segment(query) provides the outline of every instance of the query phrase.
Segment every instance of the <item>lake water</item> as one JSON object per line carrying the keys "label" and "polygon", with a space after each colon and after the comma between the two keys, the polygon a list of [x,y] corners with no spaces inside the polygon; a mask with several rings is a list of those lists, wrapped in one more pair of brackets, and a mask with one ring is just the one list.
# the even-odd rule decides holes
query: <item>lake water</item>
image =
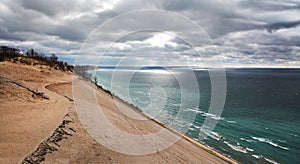
{"label": "lake water", "polygon": [[[160,69],[156,70],[142,70],[133,72],[128,70],[100,69],[92,73],[97,76],[99,85],[109,90],[120,97],[136,106],[146,113],[158,120],[210,147],[234,159],[243,163],[300,163],[300,69],[226,69],[227,90],[225,106],[221,116],[218,116],[208,112],[211,99],[211,83],[209,74],[207,70],[194,70],[191,72],[195,75],[199,88],[198,90],[190,90],[179,83],[177,77],[189,81],[186,70],[178,69],[171,70],[172,73]],[[219,121],[213,131],[208,130],[203,124],[205,117]],[[190,113],[189,114],[178,117],[179,110]],[[206,134],[204,140],[198,137],[202,134]],[[134,75],[128,80],[128,75]],[[200,93],[200,100],[196,95]],[[183,99],[186,103],[181,103]]]}

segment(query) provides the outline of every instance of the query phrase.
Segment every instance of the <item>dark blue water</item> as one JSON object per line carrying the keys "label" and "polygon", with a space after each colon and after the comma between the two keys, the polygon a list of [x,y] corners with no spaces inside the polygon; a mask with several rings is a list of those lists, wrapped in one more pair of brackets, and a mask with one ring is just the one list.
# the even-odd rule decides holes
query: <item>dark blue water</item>
{"label": "dark blue water", "polygon": [[[156,70],[135,72],[128,82],[122,81],[123,75],[125,80],[129,71],[119,71],[115,78],[119,81],[112,80],[112,71],[105,70],[95,72],[98,78],[99,84],[113,92],[138,107],[146,113],[193,138],[234,159],[243,163],[300,163],[300,70],[294,69],[226,69],[227,90],[225,106],[221,116],[217,116],[209,113],[208,111],[211,99],[211,83],[209,74],[207,70],[193,71],[200,89],[194,90],[189,90],[181,85],[176,78],[179,76],[183,79],[190,80],[185,77],[187,73],[183,70],[175,70],[176,75],[161,71]],[[219,121],[213,131],[209,131],[202,126],[206,116]],[[178,117],[178,112],[180,108],[184,111],[194,113]],[[203,133],[207,135],[203,140],[198,137]],[[200,101],[195,99],[197,93],[200,93]],[[192,125],[186,124],[193,118]],[[189,101],[181,105],[184,96],[184,101]]]}

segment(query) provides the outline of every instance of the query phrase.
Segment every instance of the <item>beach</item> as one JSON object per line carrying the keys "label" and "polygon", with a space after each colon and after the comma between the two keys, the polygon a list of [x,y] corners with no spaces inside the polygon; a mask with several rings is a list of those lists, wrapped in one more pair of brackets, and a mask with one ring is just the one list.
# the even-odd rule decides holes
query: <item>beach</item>
{"label": "beach", "polygon": [[[5,62],[1,62],[0,66],[1,84],[1,95],[0,116],[1,134],[0,147],[1,151],[0,159],[0,163],[40,162],[49,163],[236,163],[235,161],[187,137],[180,134],[157,121],[150,118],[133,107],[107,92],[96,86],[92,83],[75,76],[68,72],[64,72],[40,65],[31,66],[17,63]],[[98,143],[91,137],[83,126],[78,116],[75,108],[72,90],[72,77],[73,79],[73,86],[80,87],[76,89],[83,91],[77,94],[77,98],[95,90],[95,94],[102,111],[108,120],[117,128],[128,133],[139,135],[144,135],[157,132],[163,128],[183,138],[167,149],[150,154],[144,155],[128,155],[116,152]],[[124,110],[144,118],[144,121],[132,119],[119,110],[120,105],[123,111]],[[44,92],[43,96],[35,96],[30,90],[37,92]],[[118,101],[118,107],[114,103]],[[114,142],[112,137],[110,142]]]}

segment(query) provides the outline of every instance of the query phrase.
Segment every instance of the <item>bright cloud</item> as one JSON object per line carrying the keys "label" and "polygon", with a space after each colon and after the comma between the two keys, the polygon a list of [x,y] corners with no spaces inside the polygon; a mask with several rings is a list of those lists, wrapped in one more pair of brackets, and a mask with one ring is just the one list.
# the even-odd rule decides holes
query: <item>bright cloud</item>
{"label": "bright cloud", "polygon": [[156,34],[152,37],[146,40],[145,42],[150,44],[151,46],[156,47],[164,47],[170,40],[174,38],[175,37],[169,34],[163,33],[158,33],[160,34]]}
{"label": "bright cloud", "polygon": [[[177,0],[166,1],[161,0],[63,0],[40,1],[36,0],[2,0],[0,4],[0,44],[22,48],[33,48],[42,52],[55,53],[64,60],[72,63],[80,53],[80,47],[94,30],[106,21],[111,21],[117,16],[138,10],[151,9],[165,10],[169,12],[174,12],[185,17],[198,24],[208,35],[214,44],[200,44],[195,47],[201,55],[211,61],[220,59],[228,67],[246,66],[289,67],[300,67],[300,9],[300,1],[270,0],[259,1],[247,0],[193,0],[189,1]],[[113,44],[110,56],[106,56],[107,60],[105,64],[113,64],[128,53],[147,49],[150,52],[139,53],[132,57],[132,65],[142,61],[148,61],[152,63],[181,65],[188,61],[192,65],[199,65],[199,56],[190,46],[179,39],[182,32],[188,34],[188,40],[196,41],[202,38],[196,38],[195,31],[176,23],[177,19],[165,20],[159,17],[154,18],[150,17],[144,18],[135,17],[122,20],[119,24],[114,24],[98,36],[94,43],[98,45],[97,51],[90,53],[85,62],[96,61],[99,54],[106,50],[106,46],[113,36],[128,32],[138,25],[143,24],[147,30],[147,25],[170,26],[174,31],[148,32],[131,35],[120,40]],[[215,53],[216,48],[220,53]],[[142,60],[143,54],[146,60]]]}

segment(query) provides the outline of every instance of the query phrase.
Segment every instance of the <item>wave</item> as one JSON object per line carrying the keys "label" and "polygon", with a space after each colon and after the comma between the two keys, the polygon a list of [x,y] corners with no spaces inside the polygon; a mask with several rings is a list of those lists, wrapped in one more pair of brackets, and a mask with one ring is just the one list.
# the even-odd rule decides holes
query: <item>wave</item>
{"label": "wave", "polygon": [[205,112],[198,109],[200,108],[189,108],[182,111],[191,112],[195,112],[196,114],[200,113],[204,113]]}
{"label": "wave", "polygon": [[146,92],[140,91],[132,91],[133,93],[145,95]]}
{"label": "wave", "polygon": [[[156,96],[155,94],[156,99],[167,100],[169,98],[167,97],[163,97],[156,94]],[[150,92],[149,95],[150,97]]]}
{"label": "wave", "polygon": [[254,140],[248,139],[240,138],[240,140],[245,141],[250,143],[257,142]]}
{"label": "wave", "polygon": [[149,105],[151,103],[148,101],[143,101],[137,98],[138,99],[133,99],[136,101],[141,104]]}
{"label": "wave", "polygon": [[252,139],[262,142],[266,143],[272,146],[280,148],[285,150],[289,150],[289,148],[281,146],[275,143],[270,140],[265,138],[253,137],[251,136]]}
{"label": "wave", "polygon": [[263,158],[270,163],[275,164],[279,164],[279,163],[272,159],[266,158],[267,157]]}
{"label": "wave", "polygon": [[246,148],[243,147],[238,145],[233,145],[229,143],[226,141],[223,142],[232,149],[239,152],[246,153],[244,154],[248,153],[246,149]]}
{"label": "wave", "polygon": [[180,107],[181,104],[176,104],[178,103],[174,104],[176,103],[171,103],[167,105],[175,107]]}
{"label": "wave", "polygon": [[288,142],[285,140],[276,140],[279,142],[284,143]]}
{"label": "wave", "polygon": [[246,150],[251,152],[255,151],[253,149],[246,147]]}
{"label": "wave", "polygon": [[211,113],[205,112],[201,110],[200,111],[198,107],[194,107],[196,108],[189,108],[182,111],[191,112],[193,112],[197,114],[198,114],[198,113],[202,115],[200,116],[207,117],[217,120],[224,120],[224,118]]}
{"label": "wave", "polygon": [[289,134],[294,137],[298,138],[298,135],[296,134],[291,134],[293,133]]}
{"label": "wave", "polygon": [[201,127],[193,124],[192,126],[193,126],[197,129],[201,129],[199,128]]}
{"label": "wave", "polygon": [[199,139],[197,138],[193,138],[194,140],[199,141]]}
{"label": "wave", "polygon": [[219,134],[219,133],[211,131],[211,136],[212,134],[215,138],[219,139],[223,137]]}
{"label": "wave", "polygon": [[197,129],[193,127],[190,127],[189,130],[194,131],[198,130]]}
{"label": "wave", "polygon": [[264,159],[268,162],[274,164],[280,164],[273,159],[267,158],[262,155],[258,155],[255,154],[251,155],[251,156],[257,159]]}
{"label": "wave", "polygon": [[217,120],[223,120],[225,119],[221,117],[214,114],[208,113],[202,113],[201,115],[205,117],[207,117]]}
{"label": "wave", "polygon": [[215,132],[212,131],[205,128],[206,127],[202,127],[201,126],[199,135],[201,135],[201,133],[204,133],[205,135],[210,137],[211,138],[219,141],[222,137],[219,133]]}
{"label": "wave", "polygon": [[229,120],[225,122],[229,123],[236,124],[236,121],[235,121],[234,121]]}
{"label": "wave", "polygon": [[259,159],[263,158],[263,156],[261,155],[257,155],[253,154],[252,157]]}

